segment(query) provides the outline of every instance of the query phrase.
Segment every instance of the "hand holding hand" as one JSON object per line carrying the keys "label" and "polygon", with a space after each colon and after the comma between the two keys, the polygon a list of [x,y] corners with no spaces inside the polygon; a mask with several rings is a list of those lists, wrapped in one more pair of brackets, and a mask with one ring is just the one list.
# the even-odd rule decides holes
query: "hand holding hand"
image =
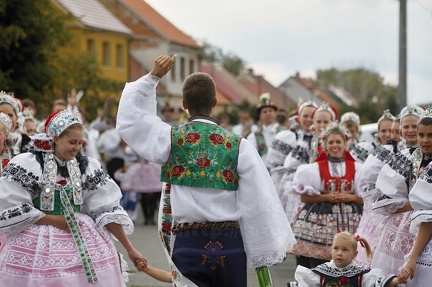
{"label": "hand holding hand", "polygon": [[127,252],[130,259],[138,270],[143,271],[147,266],[147,259],[140,254],[142,253],[138,252],[135,248],[133,248]]}
{"label": "hand holding hand", "polygon": [[161,78],[168,73],[171,69],[176,59],[176,54],[172,55],[174,56],[169,56],[163,55],[156,58],[154,66],[150,74],[158,77]]}

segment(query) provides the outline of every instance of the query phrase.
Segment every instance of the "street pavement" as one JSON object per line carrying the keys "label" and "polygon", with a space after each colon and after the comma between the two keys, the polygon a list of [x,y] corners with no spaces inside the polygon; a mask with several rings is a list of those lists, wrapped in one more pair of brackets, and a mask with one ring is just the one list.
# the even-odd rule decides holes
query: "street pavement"
{"label": "street pavement", "polygon": [[[129,238],[134,245],[147,259],[149,264],[154,267],[165,270],[169,270],[167,261],[159,239],[156,226],[144,226],[142,220],[137,220],[134,233]],[[160,282],[150,277],[142,272],[138,272],[127,256],[123,247],[117,242],[116,242],[119,252],[125,255],[125,258],[129,265],[129,281],[127,286],[134,287],[155,287],[170,286],[171,284]],[[285,261],[270,268],[275,287],[286,287],[288,282],[293,280],[293,277],[295,269],[295,257],[291,255],[288,255]],[[255,271],[254,269],[248,269],[248,287],[259,287]],[[142,214],[140,210],[138,214]]]}

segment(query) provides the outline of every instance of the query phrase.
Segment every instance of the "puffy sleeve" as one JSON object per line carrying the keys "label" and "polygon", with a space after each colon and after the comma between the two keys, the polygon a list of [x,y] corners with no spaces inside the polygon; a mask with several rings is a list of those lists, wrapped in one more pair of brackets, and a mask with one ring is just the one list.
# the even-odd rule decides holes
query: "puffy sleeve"
{"label": "puffy sleeve", "polygon": [[83,193],[83,199],[84,203],[81,208],[81,212],[87,214],[93,218],[98,225],[102,227],[109,223],[121,224],[126,234],[131,234],[133,231],[133,223],[127,214],[120,205],[120,200],[122,196],[119,186],[108,175],[102,168],[99,162],[92,158],[88,158],[89,162],[86,172],[82,175]]}
{"label": "puffy sleeve", "polygon": [[241,140],[238,164],[239,180],[237,195],[237,202],[241,215],[240,222],[249,266],[255,267],[266,266],[270,266],[281,262],[286,257],[286,253],[290,251],[296,242],[283,208],[280,202],[274,185],[256,149],[246,139]]}
{"label": "puffy sleeve", "polygon": [[407,179],[411,173],[411,156],[408,150],[405,150],[394,155],[389,162],[389,163],[384,166],[379,173],[376,184],[376,188],[380,193],[380,197],[373,205],[373,211],[386,215],[392,214],[398,209],[404,206],[408,201],[408,192]]}
{"label": "puffy sleeve", "polygon": [[367,273],[363,274],[363,276],[362,287],[383,287],[388,286],[391,280],[392,280],[397,276],[392,274],[386,275],[384,275],[381,269],[377,268],[373,268]]}
{"label": "puffy sleeve", "polygon": [[291,286],[306,287],[319,287],[320,285],[320,276],[309,269],[300,265],[298,265],[296,269],[295,274],[294,276],[297,283],[297,285],[293,285]]}
{"label": "puffy sleeve", "polygon": [[131,148],[141,156],[147,160],[161,164],[165,163],[169,157],[171,146],[171,126],[163,121],[157,116],[156,109],[157,105],[156,96],[156,86],[160,79],[157,77],[148,74],[134,82],[127,83],[122,93],[118,109],[116,130],[120,135]]}
{"label": "puffy sleeve", "polygon": [[[359,188],[363,191],[362,196],[364,198],[375,195],[377,194],[375,188],[378,175],[381,170],[384,166],[391,158],[393,154],[391,149],[392,147],[388,145],[378,147],[368,156],[366,160],[363,164],[361,169],[361,173],[359,183]],[[376,194],[370,194],[374,192]]]}
{"label": "puffy sleeve", "polygon": [[310,164],[307,164],[299,166],[294,176],[293,182],[291,186],[296,193],[309,195],[316,196],[321,194],[321,181],[318,163],[314,163]]}
{"label": "puffy sleeve", "polygon": [[16,156],[12,159],[6,167],[0,179],[0,231],[6,235],[11,235],[20,232],[36,222],[46,215],[34,207],[32,200],[40,194],[41,190],[41,182],[42,173],[41,166],[36,160],[34,155],[30,153],[24,153]]}
{"label": "puffy sleeve", "polygon": [[422,222],[432,222],[432,199],[431,195],[432,185],[432,163],[429,163],[427,167],[424,170],[419,178],[414,185],[409,195],[409,199],[412,207],[415,211],[411,216],[411,223],[410,232],[416,234]]}
{"label": "puffy sleeve", "polygon": [[296,137],[295,133],[289,130],[285,130],[276,134],[275,139],[274,139],[271,147],[269,147],[268,152],[266,158],[267,163],[266,166],[270,168],[274,168],[282,166],[286,157],[296,145]]}

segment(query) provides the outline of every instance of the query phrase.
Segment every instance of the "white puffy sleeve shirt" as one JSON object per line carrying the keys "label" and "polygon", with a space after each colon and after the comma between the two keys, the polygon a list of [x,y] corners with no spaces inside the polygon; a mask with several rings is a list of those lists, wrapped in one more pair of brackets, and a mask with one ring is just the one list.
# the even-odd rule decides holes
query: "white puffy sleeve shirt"
{"label": "white puffy sleeve shirt", "polygon": [[[263,162],[259,156],[255,147],[243,138],[240,143],[238,162],[239,186],[236,192],[211,188],[198,188],[176,185],[171,185],[171,202],[172,214],[175,222],[199,222],[240,221],[249,265],[255,267],[275,264],[282,261],[295,242],[293,234],[277,195],[275,188]],[[171,126],[163,122],[156,114],[156,94],[155,87],[160,79],[151,75],[146,75],[134,82],[127,83],[123,91],[119,106],[117,118],[117,129],[119,133],[129,146],[141,156],[153,162],[163,164],[169,160],[171,145]],[[208,123],[213,122],[201,120]]]}
{"label": "white puffy sleeve shirt", "polygon": [[[12,234],[20,232],[36,222],[46,214],[34,207],[33,200],[42,192],[42,169],[34,154],[30,153],[23,153],[14,157],[10,162],[0,178],[0,232],[7,234]],[[83,203],[80,208],[80,212],[88,215],[93,218],[98,225],[102,227],[109,223],[116,223],[121,224],[127,235],[133,233],[133,224],[127,214],[120,205],[120,200],[122,195],[118,186],[103,170],[99,162],[92,158],[88,158],[88,165],[85,171],[81,176],[83,189]],[[56,181],[65,179],[59,175],[57,175]]]}

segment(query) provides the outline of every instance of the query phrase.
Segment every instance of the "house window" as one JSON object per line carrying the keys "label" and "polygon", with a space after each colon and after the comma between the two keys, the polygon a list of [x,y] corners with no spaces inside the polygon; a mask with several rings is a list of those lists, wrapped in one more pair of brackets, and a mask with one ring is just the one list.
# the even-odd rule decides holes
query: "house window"
{"label": "house window", "polygon": [[95,57],[96,53],[95,48],[95,41],[92,39],[88,39],[87,42],[87,51],[89,56],[94,57]]}
{"label": "house window", "polygon": [[119,44],[116,47],[116,65],[117,69],[123,69],[124,67],[124,49],[123,45]]}
{"label": "house window", "polygon": [[194,60],[190,59],[192,60],[189,60],[189,73],[192,74],[194,73]]}
{"label": "house window", "polygon": [[103,42],[103,47],[102,56],[103,64],[105,67],[109,67],[111,65],[110,60],[110,44],[107,42]]}
{"label": "house window", "polygon": [[185,58],[181,57],[180,60],[180,74],[181,80],[184,80],[185,78]]}

